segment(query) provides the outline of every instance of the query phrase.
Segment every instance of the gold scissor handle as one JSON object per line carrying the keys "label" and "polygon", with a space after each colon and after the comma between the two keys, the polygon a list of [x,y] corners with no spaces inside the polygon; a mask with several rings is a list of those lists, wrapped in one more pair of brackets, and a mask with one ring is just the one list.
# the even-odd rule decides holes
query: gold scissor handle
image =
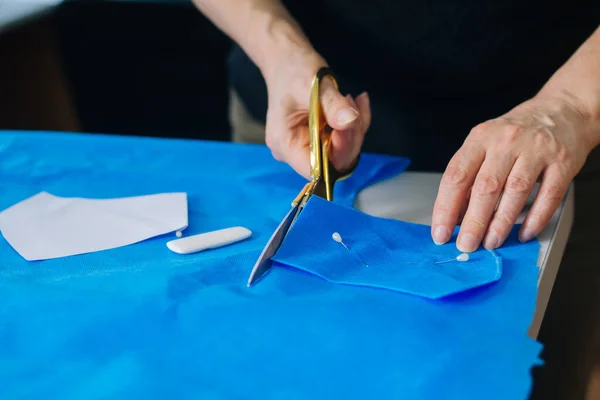
{"label": "gold scissor handle", "polygon": [[339,89],[338,84],[331,70],[326,67],[322,67],[316,74],[313,80],[310,94],[309,113],[310,159],[311,179],[315,186],[314,193],[319,196],[325,198],[329,201],[333,201],[333,188],[336,181],[347,178],[352,172],[357,163],[356,161],[353,168],[349,171],[345,173],[341,173],[334,168],[329,159],[329,149],[331,138],[331,129],[327,124],[323,112],[320,100],[320,84],[323,78],[327,76],[331,79],[336,88]]}

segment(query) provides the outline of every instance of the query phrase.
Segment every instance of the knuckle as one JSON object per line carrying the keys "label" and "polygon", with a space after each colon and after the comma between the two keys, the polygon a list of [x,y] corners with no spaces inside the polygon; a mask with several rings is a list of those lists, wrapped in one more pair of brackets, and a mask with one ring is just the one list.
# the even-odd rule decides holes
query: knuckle
{"label": "knuckle", "polygon": [[439,213],[445,213],[443,214],[449,213],[452,211],[452,207],[449,206],[447,202],[438,202],[435,206],[436,211]]}
{"label": "knuckle", "polygon": [[451,208],[444,204],[436,204],[434,208],[434,213],[436,217],[445,217],[450,215],[453,211]]}
{"label": "knuckle", "polygon": [[538,130],[533,133],[533,138],[534,146],[538,149],[546,148],[550,146],[551,143],[553,138],[547,131],[543,130]]}
{"label": "knuckle", "polygon": [[552,184],[544,187],[541,194],[545,200],[549,201],[553,203],[562,201],[564,195],[564,191],[563,187],[557,184]]}
{"label": "knuckle", "polygon": [[277,135],[272,134],[267,130],[265,137],[265,143],[270,150],[273,157],[278,161],[284,161],[285,158],[283,153],[281,150],[281,138]]}
{"label": "knuckle", "polygon": [[475,196],[482,196],[499,195],[502,189],[502,183],[500,179],[496,176],[487,174],[484,174],[477,177],[476,181],[473,187],[473,192]]}
{"label": "knuckle", "polygon": [[453,164],[449,165],[444,174],[441,182],[445,185],[458,186],[466,186],[468,182],[468,174],[466,169],[459,165]]}
{"label": "knuckle", "polygon": [[328,106],[332,106],[335,102],[335,96],[332,90],[326,90],[323,96],[323,103],[327,105]]}
{"label": "knuckle", "polygon": [[471,214],[466,214],[464,218],[463,219],[463,225],[469,225],[470,229],[482,231],[485,230],[485,229],[487,225],[487,221],[483,218],[477,215]]}
{"label": "knuckle", "polygon": [[557,178],[555,182],[555,185],[563,187],[564,190],[566,190],[566,186],[569,186],[567,182],[571,180],[575,175],[573,167],[570,163],[553,163],[553,165]]}
{"label": "knuckle", "polygon": [[281,153],[276,150],[272,149],[271,148],[271,153],[274,159],[278,161],[284,161],[284,159]]}
{"label": "knuckle", "polygon": [[573,158],[572,154],[569,150],[569,149],[564,146],[562,146],[557,150],[555,158],[556,158],[557,163],[558,162],[562,164],[570,164]]}
{"label": "knuckle", "polygon": [[551,217],[551,213],[541,210],[531,210],[527,216],[527,224],[529,228],[537,231],[543,229],[543,226],[545,226]]}
{"label": "knuckle", "polygon": [[573,161],[574,155],[569,146],[556,140],[551,131],[547,128],[541,129],[533,133],[533,144],[536,151],[543,153],[547,161],[556,162],[562,164],[566,164],[570,165]]}
{"label": "knuckle", "polygon": [[276,160],[281,161],[281,154],[279,150],[278,142],[270,135],[266,135],[265,140],[265,142],[267,146],[270,150],[272,155]]}
{"label": "knuckle", "polygon": [[516,213],[509,212],[507,211],[503,211],[505,212],[500,212],[495,214],[494,219],[494,225],[496,226],[509,227],[513,225],[517,218]]}
{"label": "knuckle", "polygon": [[269,133],[269,131],[268,130],[265,136],[265,143],[269,149],[271,149],[272,152],[276,150],[278,147],[278,141],[275,135]]}
{"label": "knuckle", "polygon": [[473,128],[471,130],[470,134],[476,136],[480,136],[484,134],[488,129],[489,128],[491,123],[490,121],[486,121],[477,125]]}
{"label": "knuckle", "polygon": [[542,220],[545,214],[542,208],[543,207],[539,207],[535,209],[531,209],[528,214],[528,217],[530,221],[530,223],[534,223],[538,222]]}
{"label": "knuckle", "polygon": [[517,124],[509,124],[503,129],[502,136],[502,141],[506,143],[513,143],[517,141],[520,137],[523,131],[523,127]]}
{"label": "knuckle", "polygon": [[506,192],[519,195],[526,195],[530,192],[534,182],[530,179],[511,175],[507,180],[505,190]]}
{"label": "knuckle", "polygon": [[331,88],[327,90],[326,89],[323,95],[323,104],[325,107],[330,109],[338,107],[342,104],[342,100],[337,92],[334,88]]}

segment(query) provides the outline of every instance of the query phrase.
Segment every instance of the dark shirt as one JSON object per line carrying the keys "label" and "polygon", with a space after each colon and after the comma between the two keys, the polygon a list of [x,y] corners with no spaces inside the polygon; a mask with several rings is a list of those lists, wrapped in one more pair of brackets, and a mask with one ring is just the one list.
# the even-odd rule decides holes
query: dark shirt
{"label": "dark shirt", "polygon": [[[412,169],[442,171],[472,128],[485,120],[499,116],[534,95],[551,76],[591,34],[600,22],[600,0],[561,1],[553,0],[423,0],[404,1],[382,0],[284,0],[285,4],[302,27],[316,49],[327,61],[337,76],[342,92],[357,95],[366,89],[371,97],[373,122],[365,140],[364,151],[408,156],[413,160]],[[233,85],[254,117],[264,122],[267,106],[266,88],[258,70],[239,48],[235,48],[230,59],[230,75]]]}

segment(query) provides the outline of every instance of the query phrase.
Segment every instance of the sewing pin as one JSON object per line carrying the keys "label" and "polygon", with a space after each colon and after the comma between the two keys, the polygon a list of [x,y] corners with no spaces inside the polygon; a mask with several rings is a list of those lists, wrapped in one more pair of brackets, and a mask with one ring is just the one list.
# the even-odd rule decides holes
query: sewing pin
{"label": "sewing pin", "polygon": [[469,260],[469,256],[468,253],[461,253],[455,258],[449,260],[445,260],[436,262],[434,263],[437,264],[455,261],[464,262],[468,261]]}
{"label": "sewing pin", "polygon": [[369,267],[369,265],[360,258],[357,253],[352,252],[344,242],[341,236],[338,232],[334,232],[332,235],[333,240],[343,245],[346,250],[353,254],[367,267]]}

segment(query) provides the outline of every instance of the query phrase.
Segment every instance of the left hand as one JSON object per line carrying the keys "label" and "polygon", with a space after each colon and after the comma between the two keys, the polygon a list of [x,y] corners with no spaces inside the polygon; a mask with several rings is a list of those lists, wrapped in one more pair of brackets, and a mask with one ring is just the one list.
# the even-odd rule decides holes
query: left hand
{"label": "left hand", "polygon": [[482,242],[486,249],[495,249],[502,245],[516,222],[536,182],[542,177],[538,194],[519,231],[519,239],[524,242],[536,237],[547,224],[564,197],[570,183],[583,166],[588,155],[597,143],[597,127],[574,98],[566,95],[553,97],[534,98],[516,107],[501,117],[487,121],[473,128],[462,146],[451,160],[443,176],[434,208],[432,223],[432,235],[435,242],[440,244],[448,241],[463,212],[464,213],[457,241],[458,251],[471,252],[476,250]]}

